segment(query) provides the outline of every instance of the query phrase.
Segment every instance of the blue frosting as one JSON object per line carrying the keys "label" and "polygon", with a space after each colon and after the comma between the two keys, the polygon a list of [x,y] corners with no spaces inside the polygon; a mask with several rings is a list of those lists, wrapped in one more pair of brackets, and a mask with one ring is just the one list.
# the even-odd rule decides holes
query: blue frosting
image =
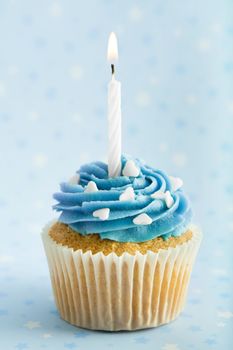
{"label": "blue frosting", "polygon": [[[143,242],[159,236],[165,239],[182,234],[189,224],[192,216],[192,212],[188,201],[182,190],[172,191],[171,182],[169,178],[163,171],[155,169],[146,165],[137,159],[134,159],[135,164],[140,168],[140,173],[138,177],[133,177],[121,176],[114,178],[109,178],[107,165],[102,162],[94,162],[89,164],[83,165],[77,173],[80,177],[79,184],[73,184],[66,182],[60,184],[61,192],[54,194],[54,198],[59,202],[54,207],[57,211],[61,211],[59,221],[68,225],[75,231],[84,235],[94,233],[98,233],[102,239],[109,239],[122,242]],[[174,200],[174,204],[168,209],[163,199],[155,199],[150,196],[157,190],[170,191],[171,195]],[[141,213],[146,213],[152,220],[151,225],[138,225],[134,224],[133,219]],[[119,197],[124,192],[127,187],[133,187],[135,194],[135,200],[120,201]],[[93,212],[102,208],[110,208],[109,218],[105,221],[93,216]],[[90,193],[84,192],[84,190],[89,181],[95,181],[99,191]],[[129,158],[122,156],[122,169]]]}

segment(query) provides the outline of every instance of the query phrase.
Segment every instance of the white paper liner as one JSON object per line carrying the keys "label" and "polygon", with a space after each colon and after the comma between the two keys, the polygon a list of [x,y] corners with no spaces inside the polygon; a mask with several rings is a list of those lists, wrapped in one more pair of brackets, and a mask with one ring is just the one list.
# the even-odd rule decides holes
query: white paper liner
{"label": "white paper liner", "polygon": [[80,250],[75,251],[71,248],[66,247],[56,243],[49,235],[50,224],[45,227],[42,236],[48,262],[56,304],[62,318],[72,324],[84,328],[112,331],[123,330],[132,330],[159,326],[174,320],[183,309],[192,268],[202,237],[200,231],[195,227],[191,227],[193,234],[192,239],[174,248],[162,249],[157,253],[149,251],[145,254],[138,252],[134,255],[126,253],[118,257],[114,252],[106,256],[102,253],[93,254],[89,251],[84,253]]}

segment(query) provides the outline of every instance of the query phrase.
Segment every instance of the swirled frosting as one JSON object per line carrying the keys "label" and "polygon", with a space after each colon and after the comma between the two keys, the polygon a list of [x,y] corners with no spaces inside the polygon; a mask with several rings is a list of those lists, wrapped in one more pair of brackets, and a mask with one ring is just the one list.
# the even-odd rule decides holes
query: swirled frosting
{"label": "swirled frosting", "polygon": [[[167,176],[163,171],[158,170],[146,165],[138,159],[134,159],[133,162],[139,170],[139,174],[137,177],[131,176],[121,176],[113,178],[108,178],[108,169],[106,164],[102,162],[95,162],[81,166],[77,172],[78,184],[74,181],[61,183],[60,187],[61,192],[53,194],[58,203],[53,208],[61,213],[59,219],[60,222],[67,224],[75,231],[85,235],[93,233],[98,233],[102,239],[109,239],[122,242],[141,242],[149,240],[156,237],[161,237],[166,239],[172,236],[178,236],[184,232],[190,223],[192,212],[188,200],[181,188],[177,189],[172,183],[172,177]],[[129,158],[124,156],[122,158],[122,169],[124,169]],[[93,191],[86,190],[90,184],[94,185]],[[127,191],[131,192],[131,196],[123,196]],[[103,212],[107,215],[103,217],[97,213]],[[127,187],[132,189],[126,191]]]}

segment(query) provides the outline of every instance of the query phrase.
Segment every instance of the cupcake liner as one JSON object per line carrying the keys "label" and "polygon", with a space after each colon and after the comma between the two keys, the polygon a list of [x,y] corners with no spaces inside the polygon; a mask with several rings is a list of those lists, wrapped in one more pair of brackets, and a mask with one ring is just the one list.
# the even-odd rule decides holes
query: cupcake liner
{"label": "cupcake liner", "polygon": [[157,253],[149,251],[145,254],[138,252],[133,256],[126,252],[118,257],[114,252],[106,256],[102,252],[94,254],[90,251],[84,253],[80,250],[75,251],[71,248],[56,243],[48,234],[51,224],[45,227],[42,236],[47,257],[56,304],[62,318],[72,324],[84,328],[112,331],[123,330],[132,330],[159,326],[174,320],[183,309],[193,263],[201,241],[201,232],[195,227],[191,227],[193,234],[192,239],[174,248],[162,249]]}

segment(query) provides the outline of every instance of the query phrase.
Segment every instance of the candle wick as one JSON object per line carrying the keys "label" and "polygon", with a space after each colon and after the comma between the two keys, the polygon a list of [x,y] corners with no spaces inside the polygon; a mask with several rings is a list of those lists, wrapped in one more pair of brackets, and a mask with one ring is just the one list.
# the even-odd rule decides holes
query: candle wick
{"label": "candle wick", "polygon": [[111,70],[113,76],[115,72],[115,69],[114,64],[111,64]]}

